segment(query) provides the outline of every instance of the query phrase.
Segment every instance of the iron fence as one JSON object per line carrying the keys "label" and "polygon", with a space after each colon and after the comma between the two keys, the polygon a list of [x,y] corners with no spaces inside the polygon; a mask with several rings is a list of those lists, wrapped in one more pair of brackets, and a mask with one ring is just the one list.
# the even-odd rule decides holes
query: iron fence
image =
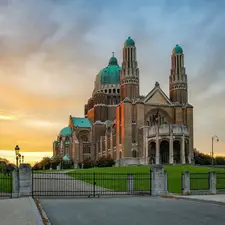
{"label": "iron fence", "polygon": [[209,190],[209,174],[207,173],[190,173],[190,190]]}
{"label": "iron fence", "polygon": [[131,174],[125,173],[107,173],[85,172],[71,172],[67,173],[57,172],[32,172],[32,196],[76,196],[99,197],[105,195],[111,196],[114,195],[151,195],[150,173],[135,173]]}
{"label": "iron fence", "polygon": [[221,190],[223,190],[224,189],[225,191],[225,173],[218,173],[217,171],[216,176],[216,189]]}
{"label": "iron fence", "polygon": [[0,197],[12,197],[12,173],[4,173],[0,172]]}

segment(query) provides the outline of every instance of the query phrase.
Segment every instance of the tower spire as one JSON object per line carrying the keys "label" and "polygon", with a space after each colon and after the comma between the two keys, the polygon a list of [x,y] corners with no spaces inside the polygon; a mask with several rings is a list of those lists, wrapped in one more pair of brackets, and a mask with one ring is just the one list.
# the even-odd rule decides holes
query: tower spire
{"label": "tower spire", "polygon": [[178,102],[182,104],[184,104],[188,103],[188,93],[187,76],[185,71],[184,62],[184,58],[183,49],[177,44],[173,49],[171,57],[171,71],[169,79],[169,80],[170,100],[173,102]]}
{"label": "tower spire", "polygon": [[122,101],[127,97],[131,99],[135,99],[138,98],[139,94],[139,71],[138,64],[136,60],[136,50],[135,43],[131,37],[128,37],[124,44],[123,53],[123,58],[120,81],[121,80],[120,88],[121,94],[120,93],[121,101]]}
{"label": "tower spire", "polygon": [[114,57],[114,52],[112,52],[112,56]]}

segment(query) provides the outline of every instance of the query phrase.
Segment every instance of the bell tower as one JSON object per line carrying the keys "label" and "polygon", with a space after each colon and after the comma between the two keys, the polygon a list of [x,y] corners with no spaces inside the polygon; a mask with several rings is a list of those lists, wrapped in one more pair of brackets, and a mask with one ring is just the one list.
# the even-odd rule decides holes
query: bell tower
{"label": "bell tower", "polygon": [[169,84],[170,100],[173,102],[178,102],[182,104],[184,104],[188,103],[188,92],[187,77],[184,65],[184,58],[183,49],[178,45],[176,45],[173,49],[171,57],[171,70],[169,78]]}
{"label": "bell tower", "polygon": [[128,37],[124,44],[123,53],[123,59],[121,72],[120,77],[120,100],[123,101],[127,96],[130,100],[135,99],[139,97],[139,71],[138,64],[136,60],[136,50],[135,43],[131,37]]}

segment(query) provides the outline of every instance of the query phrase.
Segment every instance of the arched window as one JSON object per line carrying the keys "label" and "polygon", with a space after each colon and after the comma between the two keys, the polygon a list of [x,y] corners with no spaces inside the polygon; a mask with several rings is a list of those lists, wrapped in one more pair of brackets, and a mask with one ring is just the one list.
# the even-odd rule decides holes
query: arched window
{"label": "arched window", "polygon": [[132,152],[132,157],[135,158],[137,157],[137,152],[138,151],[134,150]]}

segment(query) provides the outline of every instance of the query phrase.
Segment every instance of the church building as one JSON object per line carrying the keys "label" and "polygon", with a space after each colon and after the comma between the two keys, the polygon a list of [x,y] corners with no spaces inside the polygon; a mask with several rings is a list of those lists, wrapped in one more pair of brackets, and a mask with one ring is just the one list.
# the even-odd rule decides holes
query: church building
{"label": "church building", "polygon": [[68,155],[75,165],[87,158],[97,161],[99,157],[110,155],[116,162],[117,166],[156,164],[181,164],[192,163],[193,157],[193,107],[188,101],[188,85],[187,76],[184,65],[184,55],[183,50],[178,44],[172,49],[170,75],[168,80],[169,92],[169,96],[161,89],[160,85],[156,80],[154,88],[145,96],[140,95],[140,84],[141,74],[139,70],[136,52],[136,46],[134,40],[129,37],[124,43],[121,67],[114,55],[110,58],[108,65],[104,68],[96,75],[93,92],[84,107],[84,118],[70,116],[68,126],[62,129],[59,134],[56,141],[53,142],[53,152],[55,156],[59,155],[63,156]]}

